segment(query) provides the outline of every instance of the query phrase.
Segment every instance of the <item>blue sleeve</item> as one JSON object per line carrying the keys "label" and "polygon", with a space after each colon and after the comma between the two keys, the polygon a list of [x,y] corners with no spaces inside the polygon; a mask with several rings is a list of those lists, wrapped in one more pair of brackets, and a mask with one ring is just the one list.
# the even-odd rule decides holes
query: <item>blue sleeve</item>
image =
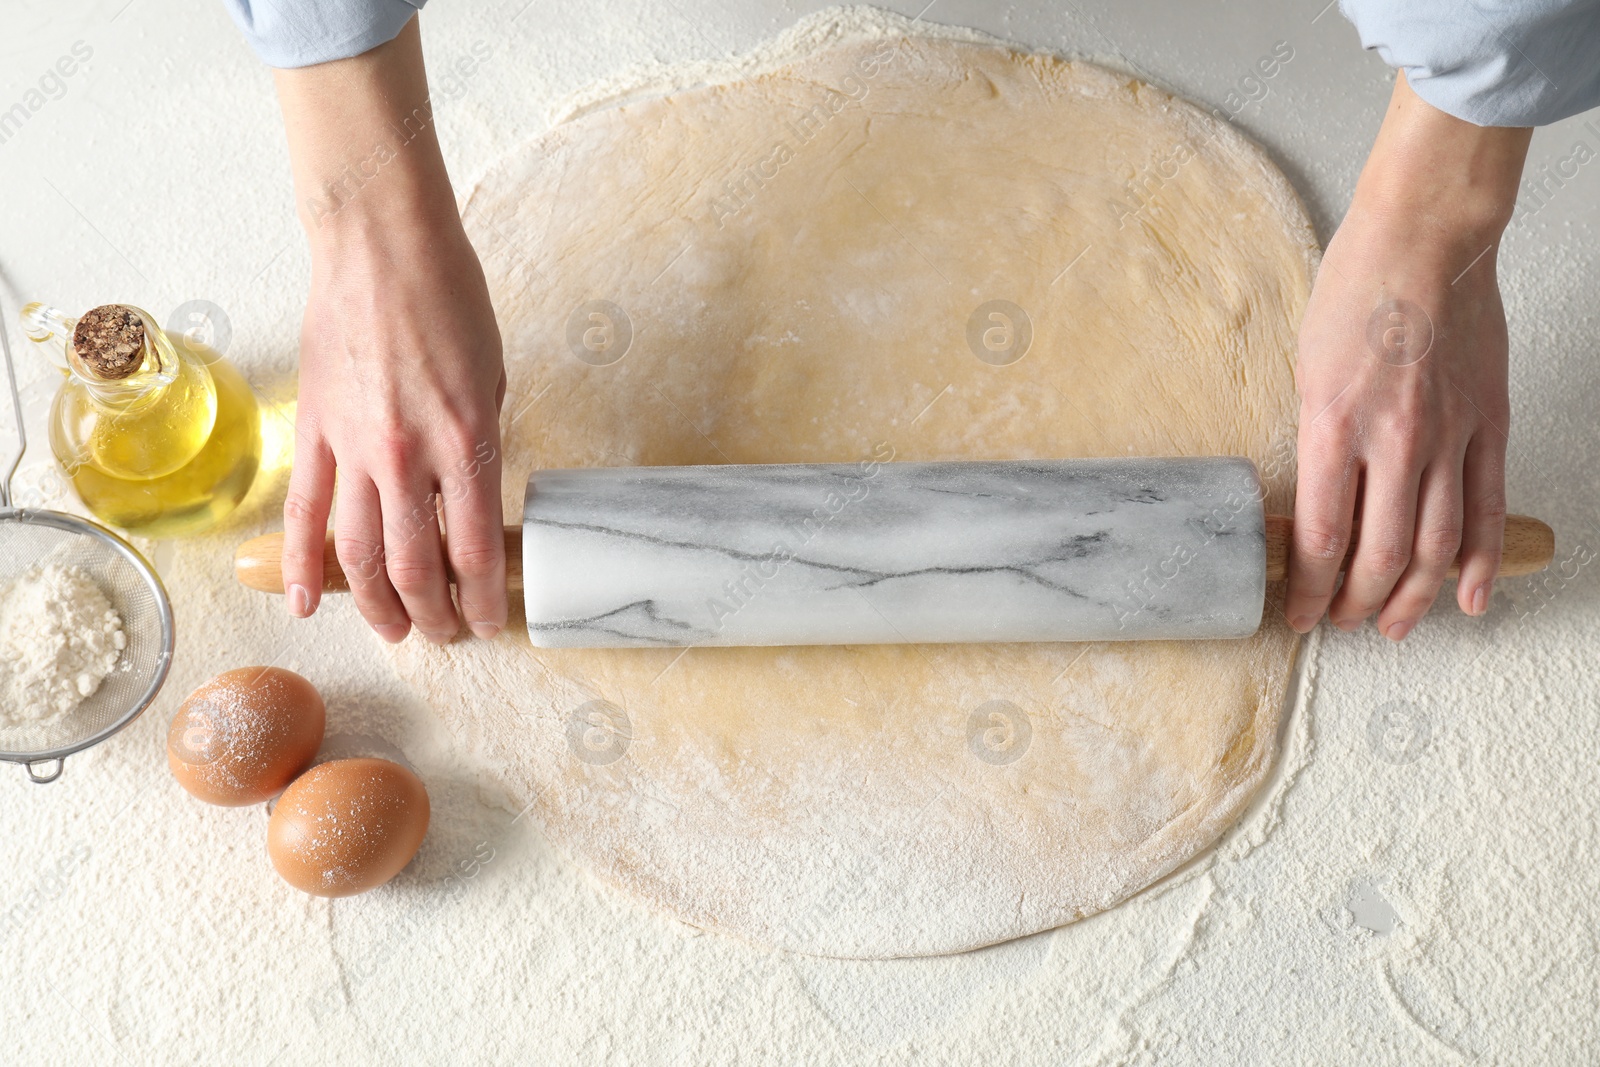
{"label": "blue sleeve", "polygon": [[297,68],[357,55],[394,39],[427,0],[224,0],[233,18],[258,56],[272,68]]}
{"label": "blue sleeve", "polygon": [[1389,65],[1403,70],[1412,89],[1427,102],[1452,115],[1481,126],[1534,126],[1552,123],[1600,104],[1600,0],[1340,0],[1342,13],[1357,27],[1364,48],[1376,50]]}

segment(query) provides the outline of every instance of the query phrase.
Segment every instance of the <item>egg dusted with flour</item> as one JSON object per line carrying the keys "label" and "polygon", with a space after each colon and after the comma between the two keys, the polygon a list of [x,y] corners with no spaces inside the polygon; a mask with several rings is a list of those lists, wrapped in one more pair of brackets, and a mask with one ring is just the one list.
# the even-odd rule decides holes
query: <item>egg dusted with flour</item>
{"label": "egg dusted with flour", "polygon": [[354,896],[388,882],[408,864],[420,847],[429,827],[430,807],[427,793],[419,777],[398,763],[376,758],[353,758],[322,763],[293,782],[274,806],[268,828],[268,851],[275,870],[294,887],[317,897]]}
{"label": "egg dusted with flour", "polygon": [[195,690],[180,707],[170,727],[167,748],[169,766],[182,787],[200,800],[224,806],[241,806],[264,802],[284,790],[313,760],[323,740],[326,716],[324,701],[313,685],[296,673],[276,667],[244,667],[222,673]]}

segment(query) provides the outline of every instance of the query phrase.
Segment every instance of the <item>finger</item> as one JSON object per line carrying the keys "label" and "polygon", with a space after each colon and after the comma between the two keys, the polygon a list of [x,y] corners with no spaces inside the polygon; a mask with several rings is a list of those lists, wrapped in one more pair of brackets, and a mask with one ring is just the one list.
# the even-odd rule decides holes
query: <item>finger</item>
{"label": "finger", "polygon": [[412,478],[378,488],[383,501],[383,526],[387,575],[411,620],[427,639],[441,645],[449,641],[459,632],[460,620],[450,594],[439,529],[438,496],[432,485]]}
{"label": "finger", "polygon": [[295,457],[284,505],[285,530],[281,565],[288,612],[295,617],[304,618],[314,613],[320,602],[327,525],[334,490],[335,470],[334,458],[313,415],[302,414],[297,425]]}
{"label": "finger", "polygon": [[410,628],[410,620],[399,596],[391,584],[385,566],[383,518],[378,490],[369,477],[346,470],[338,493],[335,550],[360,613],[383,640],[393,643],[403,640]]}
{"label": "finger", "polygon": [[1368,466],[1364,478],[1356,550],[1339,591],[1329,608],[1329,619],[1342,630],[1352,631],[1384,604],[1412,559],[1420,473],[1392,464],[1385,467]]}
{"label": "finger", "polygon": [[1462,515],[1461,456],[1457,454],[1431,464],[1421,478],[1411,560],[1392,591],[1378,618],[1378,629],[1394,642],[1403,639],[1432,606],[1460,547],[1462,536]]}
{"label": "finger", "polygon": [[1467,447],[1464,465],[1464,515],[1457,597],[1462,610],[1472,615],[1481,615],[1487,610],[1493,589],[1493,580],[1501,564],[1506,512],[1504,465],[1506,440],[1495,428],[1486,427],[1476,434]]}
{"label": "finger", "polygon": [[446,546],[450,567],[454,574],[460,611],[477,637],[492,638],[504,627],[507,615],[506,569],[499,454],[498,448],[489,443],[474,452],[442,486],[443,505],[447,532]]}
{"label": "finger", "polygon": [[1285,615],[1294,629],[1303,633],[1312,629],[1328,608],[1349,541],[1357,471],[1354,458],[1343,436],[1320,435],[1314,423],[1300,432],[1300,460]]}

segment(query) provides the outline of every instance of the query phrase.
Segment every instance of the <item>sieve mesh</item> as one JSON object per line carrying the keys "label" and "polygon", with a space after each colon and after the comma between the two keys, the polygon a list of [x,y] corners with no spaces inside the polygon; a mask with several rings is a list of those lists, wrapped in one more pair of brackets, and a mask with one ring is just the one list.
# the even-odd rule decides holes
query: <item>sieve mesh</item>
{"label": "sieve mesh", "polygon": [[113,669],[97,690],[74,709],[42,721],[8,725],[0,718],[0,760],[20,761],[58,758],[100,740],[120,728],[142,711],[164,679],[172,651],[171,616],[159,580],[130,546],[95,525],[58,513],[20,510],[0,518],[0,590],[35,567],[48,563],[79,567],[95,581],[121,618],[127,641]]}

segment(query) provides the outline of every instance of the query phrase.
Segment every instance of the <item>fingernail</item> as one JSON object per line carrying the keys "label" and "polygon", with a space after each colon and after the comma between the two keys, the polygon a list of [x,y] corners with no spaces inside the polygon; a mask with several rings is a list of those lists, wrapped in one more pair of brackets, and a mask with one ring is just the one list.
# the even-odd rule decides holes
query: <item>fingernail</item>
{"label": "fingernail", "polygon": [[1314,616],[1309,614],[1304,614],[1293,619],[1290,624],[1293,629],[1301,633],[1309,632],[1315,625],[1318,619]]}
{"label": "fingernail", "polygon": [[481,639],[490,640],[496,637],[501,631],[501,627],[492,623],[480,621],[474,621],[469,624],[474,635]]}
{"label": "fingernail", "polygon": [[289,613],[296,618],[307,618],[310,614],[310,597],[307,588],[299,584],[293,584],[288,588],[287,605]]}
{"label": "fingernail", "polygon": [[1344,632],[1353,632],[1361,626],[1363,620],[1359,619],[1347,619],[1345,620],[1337,620],[1333,623],[1338,629]]}
{"label": "fingernail", "polygon": [[455,633],[424,633],[425,639],[436,646],[442,646],[450,643],[455,637]]}
{"label": "fingernail", "polygon": [[406,624],[397,623],[393,624],[378,625],[373,627],[374,631],[385,641],[392,644],[403,640],[411,628]]}
{"label": "fingernail", "polygon": [[1412,629],[1414,624],[1408,621],[1400,621],[1390,625],[1385,634],[1388,639],[1397,642],[1402,640]]}
{"label": "fingernail", "polygon": [[1485,614],[1491,588],[1490,583],[1484,583],[1477,588],[1472,597],[1471,615],[1478,616]]}

